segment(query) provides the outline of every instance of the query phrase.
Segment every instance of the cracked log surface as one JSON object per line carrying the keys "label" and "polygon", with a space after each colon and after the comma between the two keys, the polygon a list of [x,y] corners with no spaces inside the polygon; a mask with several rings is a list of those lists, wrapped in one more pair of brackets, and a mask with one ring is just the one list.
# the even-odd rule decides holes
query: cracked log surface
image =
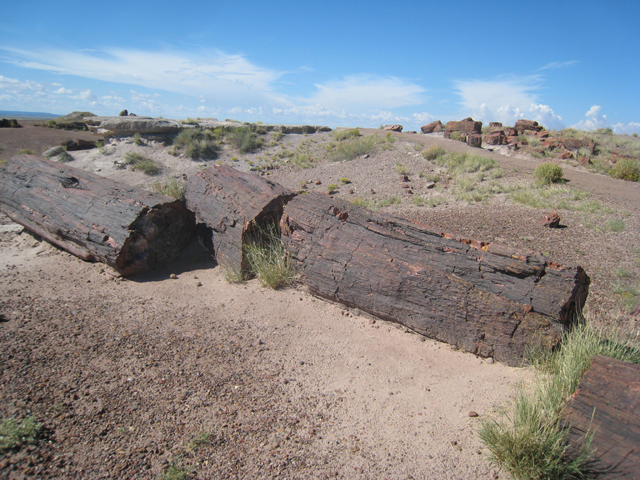
{"label": "cracked log surface", "polygon": [[512,251],[479,242],[453,238],[400,218],[378,214],[322,194],[312,193],[293,198],[285,207],[281,223],[282,239],[301,272],[303,282],[315,294],[365,311],[384,319],[400,323],[426,336],[446,342],[483,357],[491,356],[500,361],[514,365],[521,364],[527,343],[535,341],[548,348],[558,343],[564,329],[581,309],[588,293],[589,279],[581,267],[567,268],[547,262],[540,254],[520,255]]}
{"label": "cracked log surface", "polygon": [[14,221],[50,242],[87,261],[99,261],[109,265],[125,276],[147,271],[175,256],[188,244],[193,234],[194,224],[193,215],[185,207],[183,202],[116,182],[89,172],[31,155],[18,155],[9,160],[0,171],[0,209]]}
{"label": "cracked log surface", "polygon": [[[203,170],[195,175],[190,176],[185,186],[185,201],[188,209],[196,214],[196,223],[210,227],[213,238],[204,240],[214,249],[217,262],[222,266],[238,272],[247,270],[248,265],[243,256],[242,247],[247,235],[251,232],[252,221],[270,218],[277,223],[284,204],[294,195],[291,191],[279,185],[252,174],[243,174],[226,165],[220,165]],[[198,232],[201,237],[206,234],[200,227]]]}
{"label": "cracked log surface", "polygon": [[280,221],[282,240],[304,284],[316,295],[406,326],[423,335],[443,341],[483,357],[489,357],[513,365],[521,365],[527,344],[534,342],[548,348],[558,344],[565,328],[575,320],[587,297],[590,280],[581,267],[564,267],[548,261],[539,254],[532,253],[524,255],[491,244],[454,238],[400,218],[375,213],[319,193],[296,195],[280,186],[252,174],[241,173],[227,166],[211,167],[187,181],[187,200],[189,208],[195,208],[198,219],[213,229],[213,245],[218,255],[232,259],[236,266],[242,264],[242,242],[251,220],[267,217]]}

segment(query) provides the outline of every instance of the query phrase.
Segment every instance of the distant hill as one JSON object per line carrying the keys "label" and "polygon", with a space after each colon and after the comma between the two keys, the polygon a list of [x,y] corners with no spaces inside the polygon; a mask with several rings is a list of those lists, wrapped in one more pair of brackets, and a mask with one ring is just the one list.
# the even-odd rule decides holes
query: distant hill
{"label": "distant hill", "polygon": [[27,119],[48,119],[57,118],[62,115],[40,112],[33,112],[11,111],[4,111],[0,110],[0,117],[4,118]]}

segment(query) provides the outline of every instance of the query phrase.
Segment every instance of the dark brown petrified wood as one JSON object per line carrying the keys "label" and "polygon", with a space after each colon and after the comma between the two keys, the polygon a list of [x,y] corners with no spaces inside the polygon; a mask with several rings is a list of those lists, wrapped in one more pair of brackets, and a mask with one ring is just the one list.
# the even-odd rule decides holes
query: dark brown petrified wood
{"label": "dark brown petrified wood", "polygon": [[564,412],[564,421],[570,425],[569,440],[572,445],[577,446],[583,442],[586,434],[593,435],[590,446],[593,451],[593,462],[592,467],[601,479],[640,479],[640,365],[596,355],[590,368],[582,379],[574,396]]}
{"label": "dark brown petrified wood", "polygon": [[242,246],[252,221],[269,219],[280,222],[282,238],[303,283],[316,295],[354,307],[384,319],[400,323],[426,336],[450,343],[464,350],[515,365],[522,363],[527,344],[537,343],[550,348],[559,342],[565,327],[575,320],[587,297],[590,280],[581,267],[564,267],[548,261],[538,253],[522,254],[485,243],[455,238],[393,216],[378,214],[322,194],[296,195],[273,182],[223,166],[210,168],[189,179],[186,190],[187,206],[196,212],[197,220],[213,229],[213,247],[222,262],[236,269],[244,265]]}
{"label": "dark brown petrified wood", "polygon": [[243,174],[226,165],[208,167],[195,175],[190,176],[185,186],[185,200],[188,210],[195,212],[197,224],[206,224],[212,231],[212,242],[217,262],[223,266],[239,272],[246,270],[247,266],[242,254],[242,246],[252,229],[252,222],[270,218],[277,223],[284,204],[295,194],[279,185],[252,174]]}
{"label": "dark brown petrified wood", "polygon": [[195,226],[193,215],[185,207],[182,201],[149,192],[107,179],[89,172],[31,155],[19,155],[10,159],[0,170],[0,209],[14,221],[50,242],[85,260],[104,262],[126,276],[149,270],[173,257],[189,243]]}

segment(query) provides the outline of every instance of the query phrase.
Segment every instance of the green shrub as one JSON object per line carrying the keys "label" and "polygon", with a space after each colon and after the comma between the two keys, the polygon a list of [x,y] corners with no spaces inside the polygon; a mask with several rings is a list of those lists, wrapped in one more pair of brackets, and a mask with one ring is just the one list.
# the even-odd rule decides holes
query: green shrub
{"label": "green shrub", "polygon": [[400,175],[407,175],[408,173],[408,171],[407,166],[400,162],[397,162],[395,168],[396,173],[397,173]]}
{"label": "green shrub", "polygon": [[12,418],[3,419],[0,423],[0,451],[10,450],[22,445],[35,444],[42,430],[43,424],[36,422],[35,417],[31,416],[26,418],[19,424]]}
{"label": "green shrub", "polygon": [[344,184],[348,184],[352,182],[348,179],[349,178],[344,177],[343,176],[340,180],[341,183]]}
{"label": "green shrub", "polygon": [[428,148],[423,151],[422,152],[423,157],[428,160],[434,160],[439,157],[445,154],[446,154],[446,150],[438,146],[435,146],[435,145]]}
{"label": "green shrub", "polygon": [[22,154],[35,155],[35,151],[34,153],[33,150],[29,149],[22,149],[18,151],[18,154]]}
{"label": "green shrub", "polygon": [[339,186],[336,184],[332,184],[327,187],[328,194],[330,194],[330,195],[335,193],[339,190]]}
{"label": "green shrub", "polygon": [[487,419],[481,422],[480,437],[489,450],[491,460],[507,470],[515,480],[583,478],[590,460],[590,443],[591,435],[587,434],[582,445],[568,446],[568,429],[561,419],[562,410],[575,391],[584,374],[590,366],[595,355],[602,355],[634,363],[640,363],[640,351],[637,337],[624,337],[615,331],[609,332],[583,324],[575,327],[565,335],[560,348],[551,352],[539,352],[532,355],[532,362],[536,369],[536,380],[526,389],[522,388],[515,398],[513,406],[496,419]]}
{"label": "green shrub", "polygon": [[148,175],[155,175],[160,174],[163,168],[162,164],[154,160],[139,154],[135,152],[127,152],[125,155],[125,165],[127,165],[134,171],[141,171]]}
{"label": "green shrub", "polygon": [[540,182],[545,185],[549,185],[553,183],[559,183],[563,181],[563,169],[558,165],[548,162],[546,162],[539,165],[535,168],[534,174],[535,178]]}
{"label": "green shrub", "polygon": [[201,159],[215,159],[219,151],[219,145],[217,139],[220,135],[224,135],[223,130],[206,131],[204,132],[198,128],[188,128],[181,131],[173,140],[174,154],[176,149],[183,149],[186,157],[196,160]]}
{"label": "green shrub", "polygon": [[184,200],[184,188],[185,190],[184,182],[180,181],[176,177],[171,177],[161,184],[159,183],[153,183],[153,190],[158,193],[180,200]]}
{"label": "green shrub", "polygon": [[250,273],[255,274],[262,284],[271,288],[276,289],[281,286],[288,285],[294,282],[297,276],[289,261],[288,254],[281,240],[279,226],[274,222],[259,225],[254,222],[251,230],[246,236],[246,241],[243,248],[245,257],[249,267]]}
{"label": "green shrub", "polygon": [[334,134],[334,140],[339,141],[351,138],[356,138],[360,136],[360,131],[357,129],[353,129],[349,130],[345,130],[337,131]]}
{"label": "green shrub", "polygon": [[250,126],[236,127],[227,134],[227,139],[231,145],[241,153],[247,153],[255,151],[262,146],[262,139],[258,138]]}
{"label": "green shrub", "polygon": [[395,142],[397,140],[392,136],[391,132],[388,132],[386,135],[385,140],[390,144]]}
{"label": "green shrub", "polygon": [[615,178],[632,181],[640,181],[640,164],[637,160],[631,159],[622,159],[617,162],[609,171],[609,175]]}
{"label": "green shrub", "polygon": [[345,161],[350,160],[356,157],[372,153],[378,144],[385,141],[374,135],[368,135],[341,141],[330,150],[329,154],[332,161]]}
{"label": "green shrub", "polygon": [[133,137],[133,141],[135,145],[142,145],[143,143],[143,141],[139,132],[136,132]]}

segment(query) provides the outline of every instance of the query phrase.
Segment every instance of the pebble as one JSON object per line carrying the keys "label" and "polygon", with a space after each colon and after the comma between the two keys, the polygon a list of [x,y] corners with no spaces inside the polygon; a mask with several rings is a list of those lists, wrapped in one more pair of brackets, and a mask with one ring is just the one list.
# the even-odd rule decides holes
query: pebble
{"label": "pebble", "polygon": [[468,414],[468,416],[473,418],[474,417],[478,417],[479,415],[478,413],[474,411],[470,411]]}
{"label": "pebble", "polygon": [[491,357],[489,357],[486,361],[487,364],[492,364],[494,363],[494,359]]}
{"label": "pebble", "polygon": [[170,279],[177,279],[177,275],[172,273],[170,276]]}

